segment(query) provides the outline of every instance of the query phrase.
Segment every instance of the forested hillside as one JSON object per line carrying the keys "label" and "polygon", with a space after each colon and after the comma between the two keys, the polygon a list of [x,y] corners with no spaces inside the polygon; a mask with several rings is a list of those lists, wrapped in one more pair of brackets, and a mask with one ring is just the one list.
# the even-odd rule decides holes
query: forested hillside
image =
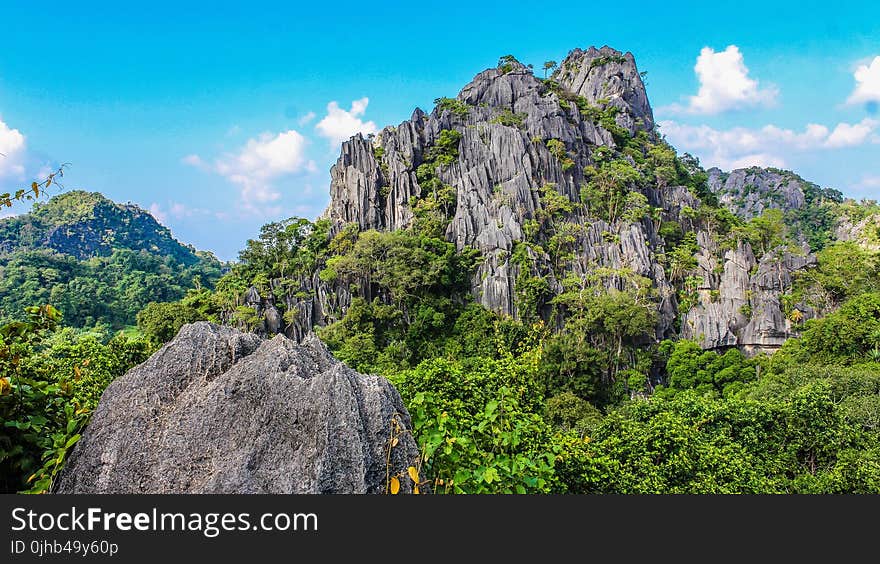
{"label": "forested hillside", "polygon": [[92,327],[100,323],[118,329],[135,324],[137,313],[150,301],[171,301],[181,298],[189,288],[212,286],[221,273],[221,264],[212,254],[198,251],[175,240],[168,229],[160,224],[148,213],[134,205],[117,204],[97,193],[71,191],[59,195],[44,203],[36,203],[32,212],[0,220],[0,322],[24,318],[24,307],[51,303],[62,312],[66,323],[74,327]]}

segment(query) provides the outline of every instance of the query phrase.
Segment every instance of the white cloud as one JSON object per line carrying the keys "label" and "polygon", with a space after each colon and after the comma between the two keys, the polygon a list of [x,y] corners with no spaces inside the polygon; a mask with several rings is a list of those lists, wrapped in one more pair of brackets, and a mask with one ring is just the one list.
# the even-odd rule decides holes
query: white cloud
{"label": "white cloud", "polygon": [[182,163],[198,168],[205,168],[207,167],[206,163],[202,160],[200,156],[196,154],[191,154],[182,158],[181,161]]}
{"label": "white cloud", "polygon": [[319,134],[330,141],[331,146],[336,147],[357,133],[370,134],[378,131],[374,122],[370,121],[364,122],[360,118],[365,112],[369,102],[369,98],[366,97],[353,101],[349,111],[342,110],[336,101],[331,101],[327,107],[327,115],[316,124],[315,128]]}
{"label": "white cloud", "polygon": [[731,44],[724,51],[716,52],[711,47],[704,47],[701,51],[694,68],[700,85],[697,94],[689,97],[688,106],[673,105],[663,109],[675,113],[702,114],[704,115],[715,114],[730,110],[759,106],[771,106],[776,100],[779,91],[772,87],[761,89],[757,80],[749,77],[749,70],[746,66],[742,54],[737,46]]}
{"label": "white cloud", "polygon": [[210,210],[203,208],[193,208],[182,203],[169,201],[166,207],[154,201],[150,206],[148,210],[160,223],[167,225],[169,219],[173,218],[178,220],[198,216],[208,216],[216,214]]}
{"label": "white cloud", "polygon": [[311,111],[299,118],[297,122],[299,126],[303,127],[312,121],[316,116],[315,112]]}
{"label": "white cloud", "polygon": [[18,180],[23,180],[25,175],[25,165],[24,165],[26,149],[25,136],[17,129],[10,128],[5,122],[0,119],[0,178],[7,177],[12,177]]}
{"label": "white cloud", "polygon": [[840,123],[832,129],[820,124],[809,124],[800,132],[771,125],[758,129],[738,127],[727,130],[718,130],[706,125],[693,126],[668,120],[660,122],[661,131],[670,143],[678,149],[692,153],[699,157],[705,166],[715,166],[727,170],[755,165],[762,166],[785,167],[787,162],[786,156],[796,151],[819,150],[829,150],[880,142],[877,134],[880,129],[880,121],[867,118],[856,124]]}
{"label": "white cloud", "polygon": [[880,103],[880,56],[876,56],[870,64],[864,64],[859,66],[855,71],[854,76],[856,83],[855,89],[849,97],[847,103],[851,104],[870,103]]}
{"label": "white cloud", "polygon": [[880,125],[880,121],[867,118],[856,124],[839,123],[824,142],[824,146],[831,148],[845,147],[862,145],[868,141],[878,142],[877,136],[874,133]]}
{"label": "white cloud", "polygon": [[246,211],[270,214],[278,208],[265,205],[280,198],[280,193],[273,185],[273,181],[287,175],[316,170],[314,162],[307,160],[305,151],[309,141],[296,130],[289,130],[278,134],[264,133],[256,138],[249,139],[246,144],[235,153],[226,153],[216,158],[210,166],[198,155],[188,155],[181,160],[186,164],[217,173],[239,187],[242,203]]}

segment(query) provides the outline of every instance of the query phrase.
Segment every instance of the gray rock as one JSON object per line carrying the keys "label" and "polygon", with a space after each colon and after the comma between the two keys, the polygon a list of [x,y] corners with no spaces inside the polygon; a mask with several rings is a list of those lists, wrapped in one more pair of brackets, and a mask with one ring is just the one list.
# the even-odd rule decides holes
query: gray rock
{"label": "gray rock", "polygon": [[[146,361],[112,383],[105,392],[82,439],[77,443],[57,483],[57,493],[380,493],[385,491],[387,474],[405,474],[406,467],[418,461],[419,451],[412,437],[410,417],[394,387],[384,378],[359,374],[333,358],[320,341],[311,334],[299,345],[283,336],[267,339],[202,322],[184,326],[176,338]],[[400,423],[399,441],[387,456],[393,419]],[[402,492],[411,492],[412,482],[401,478]]]}
{"label": "gray rock", "polygon": [[717,168],[710,168],[707,172],[709,176],[708,182],[709,188],[719,196],[719,201],[740,217],[747,220],[760,215],[766,209],[779,209],[783,211],[799,210],[806,206],[804,187],[800,178],[793,174],[778,170],[753,167],[745,169],[736,169],[726,174]]}
{"label": "gray rock", "polygon": [[623,110],[616,117],[618,124],[628,129],[631,133],[640,129],[652,133],[654,126],[654,119],[641,76],[637,70],[632,53],[623,53],[607,46],[598,49],[591,47],[585,51],[578,49],[572,50],[556,71],[553,76],[562,86],[596,104],[601,100],[608,100],[610,104]]}
{"label": "gray rock", "polygon": [[[703,231],[700,239],[701,251],[698,257],[699,271],[703,281],[698,290],[699,300],[697,305],[682,314],[680,337],[695,340],[708,350],[736,346],[748,353],[771,352],[779,347],[789,338],[797,335],[796,323],[783,314],[781,298],[791,287],[793,274],[815,264],[815,257],[806,245],[797,253],[782,249],[777,249],[756,260],[749,243],[740,242],[736,248],[726,252],[720,266],[715,254],[715,246]],[[814,315],[810,308],[802,304],[796,304],[806,320]]]}
{"label": "gray rock", "polygon": [[[594,163],[591,156],[596,147],[615,147],[611,133],[581,115],[573,102],[562,98],[524,66],[515,62],[507,73],[495,67],[478,74],[455,98],[467,109],[466,115],[437,107],[430,115],[416,109],[412,118],[396,127],[387,127],[371,140],[358,135],[344,143],[338,160],[331,173],[331,201],[326,213],[337,230],[347,223],[355,223],[362,229],[393,230],[408,227],[413,219],[411,202],[422,195],[415,172],[443,129],[454,129],[462,134],[456,162],[439,170],[439,179],[455,188],[457,202],[445,237],[459,248],[477,248],[485,258],[472,279],[471,292],[477,302],[496,312],[517,316],[514,290],[520,268],[508,263],[514,245],[526,239],[523,226],[540,213],[540,187],[549,183],[572,202],[579,202],[581,185],[586,181],[585,168]],[[583,252],[568,268],[581,275],[599,267],[628,268],[651,279],[658,288],[658,307],[661,311],[657,335],[668,334],[674,315],[674,292],[656,258],[663,244],[653,225],[640,223],[607,225],[577,210],[568,221],[588,227],[578,231],[576,246]],[[632,55],[605,48],[572,51],[554,78],[572,96],[582,95],[591,103],[619,106],[618,122],[632,131],[641,128],[653,133],[653,115]],[[322,290],[325,294],[339,297],[335,308],[322,305],[319,309],[328,317],[316,322],[328,323],[347,309],[349,296],[341,295],[336,287]],[[536,256],[533,273],[549,277],[552,290],[562,292],[546,256]],[[565,169],[545,144],[553,138],[562,142],[575,165]],[[514,123],[504,123],[503,116],[516,116]],[[614,238],[603,237],[603,232],[614,233]]]}
{"label": "gray rock", "polygon": [[854,242],[865,249],[875,251],[880,250],[880,214],[872,214],[862,219],[854,222],[850,217],[845,216],[840,218],[836,227],[836,238],[840,241]]}

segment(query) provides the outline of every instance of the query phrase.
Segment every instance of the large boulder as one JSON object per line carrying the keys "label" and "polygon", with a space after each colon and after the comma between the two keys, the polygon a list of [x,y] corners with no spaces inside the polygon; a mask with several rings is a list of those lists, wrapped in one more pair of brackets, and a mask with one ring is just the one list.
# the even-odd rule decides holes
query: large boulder
{"label": "large boulder", "polygon": [[[406,475],[407,466],[417,463],[419,452],[411,433],[411,419],[394,387],[382,377],[361,375],[332,357],[321,341],[311,334],[299,344],[281,335],[268,340],[229,328],[202,322],[184,326],[174,340],[108,387],[84,435],[74,449],[54,489],[59,493],[383,493],[389,476]],[[410,492],[413,482],[401,478],[401,492]]]}

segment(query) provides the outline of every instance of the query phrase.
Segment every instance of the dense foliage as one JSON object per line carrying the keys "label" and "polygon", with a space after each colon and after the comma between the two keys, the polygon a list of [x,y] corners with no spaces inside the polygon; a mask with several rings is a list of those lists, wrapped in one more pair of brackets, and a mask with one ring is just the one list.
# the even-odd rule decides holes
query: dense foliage
{"label": "dense foliage", "polygon": [[160,225],[147,213],[134,206],[115,204],[99,194],[74,191],[62,194],[45,203],[37,203],[30,213],[0,220],[0,322],[21,319],[26,306],[49,303],[61,311],[69,326],[86,328],[104,324],[116,329],[134,325],[136,314],[151,301],[166,302],[181,299],[189,288],[211,287],[221,273],[221,264],[210,253],[198,252],[174,240],[167,228]]}
{"label": "dense foliage", "polygon": [[151,350],[146,341],[128,337],[123,334],[111,335],[98,330],[60,329],[61,313],[51,305],[27,308],[27,321],[12,322],[0,327],[0,482],[0,492],[13,492],[23,490],[38,493],[48,490],[54,477],[61,468],[68,452],[76,442],[103,392],[113,379],[147,358]]}

